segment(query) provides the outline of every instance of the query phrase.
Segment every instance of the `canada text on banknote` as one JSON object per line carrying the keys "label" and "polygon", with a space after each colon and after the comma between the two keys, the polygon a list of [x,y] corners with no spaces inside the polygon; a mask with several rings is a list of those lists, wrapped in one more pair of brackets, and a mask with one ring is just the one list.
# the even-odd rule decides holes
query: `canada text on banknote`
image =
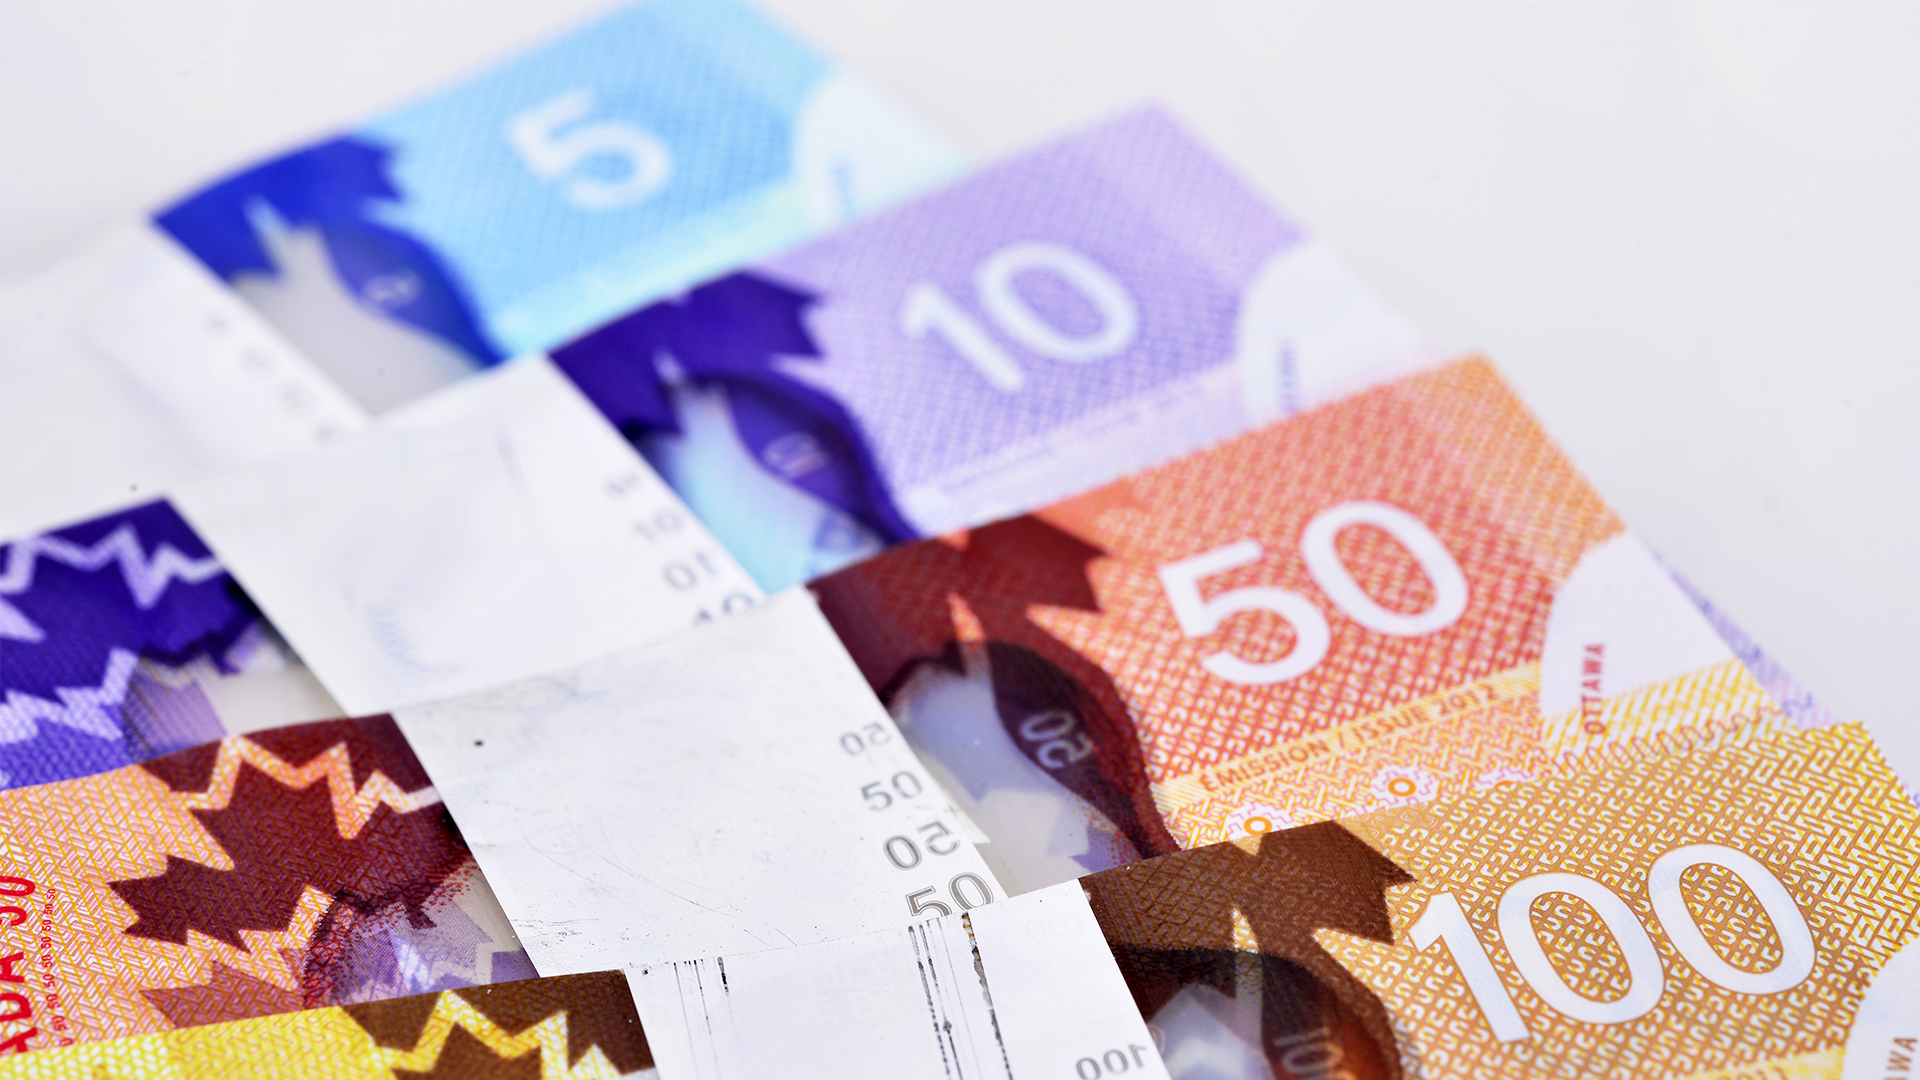
{"label": "canada text on banknote", "polygon": [[0,792],[0,1051],[32,1050],[249,1017],[529,977],[535,973],[429,779],[389,717],[306,724],[220,740],[98,775]]}

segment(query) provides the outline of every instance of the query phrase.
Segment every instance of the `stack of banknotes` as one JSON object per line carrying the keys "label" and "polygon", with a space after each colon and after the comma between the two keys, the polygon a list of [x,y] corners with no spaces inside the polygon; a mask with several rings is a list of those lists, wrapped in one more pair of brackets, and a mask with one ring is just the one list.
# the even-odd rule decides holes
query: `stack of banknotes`
{"label": "stack of banknotes", "polygon": [[238,171],[0,286],[0,971],[0,1076],[922,1078],[1909,1077],[1920,1054],[1920,809],[1862,727],[1833,718],[1638,538],[1570,464],[1488,359],[1440,355],[1301,224],[1254,191],[1175,118],[1152,107],[1105,119],[1004,160],[971,165],[911,115],[738,0],[646,0],[353,130]]}

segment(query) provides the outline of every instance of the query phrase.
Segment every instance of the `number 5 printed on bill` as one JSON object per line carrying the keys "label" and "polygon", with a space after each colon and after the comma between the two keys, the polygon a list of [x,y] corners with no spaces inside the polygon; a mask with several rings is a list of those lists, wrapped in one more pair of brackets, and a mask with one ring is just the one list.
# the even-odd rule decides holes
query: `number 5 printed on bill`
{"label": "number 5 printed on bill", "polygon": [[362,405],[381,413],[508,357],[557,345],[628,309],[800,240],[942,180],[958,169],[959,156],[910,116],[737,0],[655,0],[633,4],[471,80],[377,118],[354,131],[259,164],[188,196],[155,216],[156,223],[234,288]]}

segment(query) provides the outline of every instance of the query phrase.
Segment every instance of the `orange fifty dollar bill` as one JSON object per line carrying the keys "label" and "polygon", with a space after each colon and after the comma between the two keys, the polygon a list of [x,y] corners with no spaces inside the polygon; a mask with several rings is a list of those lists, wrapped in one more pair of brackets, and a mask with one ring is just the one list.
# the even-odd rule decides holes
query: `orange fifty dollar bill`
{"label": "orange fifty dollar bill", "polygon": [[57,1049],[10,1062],[0,1076],[27,1078],[84,1076],[98,1080],[211,1080],[230,1077],[293,1080],[324,1076],[353,1080],[406,1080],[417,1077],[600,1080],[651,1070],[652,1060],[624,975],[617,971],[512,982],[243,1020]]}
{"label": "orange fifty dollar bill", "polygon": [[430,781],[390,717],[311,723],[221,740],[100,775],[0,792],[0,1052],[35,1050],[329,1005],[367,1001],[536,975]]}
{"label": "orange fifty dollar bill", "polygon": [[1920,991],[1920,816],[1861,727],[1845,724],[1809,732],[1744,730],[1690,753],[1617,759],[1532,782],[1253,837],[1121,867],[1082,879],[1096,919],[1173,1075],[1376,1079],[1531,1076],[1876,1078],[1909,1075],[1920,1032],[1912,1004]]}
{"label": "orange fifty dollar bill", "polygon": [[1271,425],[1030,515],[895,549],[815,583],[823,609],[908,736],[988,843],[982,850],[1017,892],[1173,850],[1544,774],[1570,756],[1678,743],[1769,714],[1776,708],[1646,547],[1633,537],[1554,445],[1489,364],[1471,359],[1415,374]]}

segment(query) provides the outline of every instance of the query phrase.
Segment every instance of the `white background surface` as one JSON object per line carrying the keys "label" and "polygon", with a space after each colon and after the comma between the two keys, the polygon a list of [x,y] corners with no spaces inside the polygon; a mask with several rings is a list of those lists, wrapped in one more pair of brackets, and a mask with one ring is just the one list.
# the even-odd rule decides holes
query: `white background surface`
{"label": "white background surface", "polygon": [[[977,157],[995,157],[1136,101],[1164,100],[1255,182],[1320,233],[1440,346],[1491,354],[1603,492],[1662,554],[1716,599],[1843,716],[1870,721],[1909,776],[1920,777],[1920,729],[1907,679],[1920,638],[1920,427],[1908,419],[1920,390],[1920,8],[1890,2],[1742,0],[1572,5],[1265,0],[932,0],[886,4],[848,0],[760,0],[810,39],[875,80]],[[313,137],[478,67],[606,6],[601,0],[294,0],[278,3],[0,0],[0,273],[23,266],[118,216],[153,206],[252,157]]]}

